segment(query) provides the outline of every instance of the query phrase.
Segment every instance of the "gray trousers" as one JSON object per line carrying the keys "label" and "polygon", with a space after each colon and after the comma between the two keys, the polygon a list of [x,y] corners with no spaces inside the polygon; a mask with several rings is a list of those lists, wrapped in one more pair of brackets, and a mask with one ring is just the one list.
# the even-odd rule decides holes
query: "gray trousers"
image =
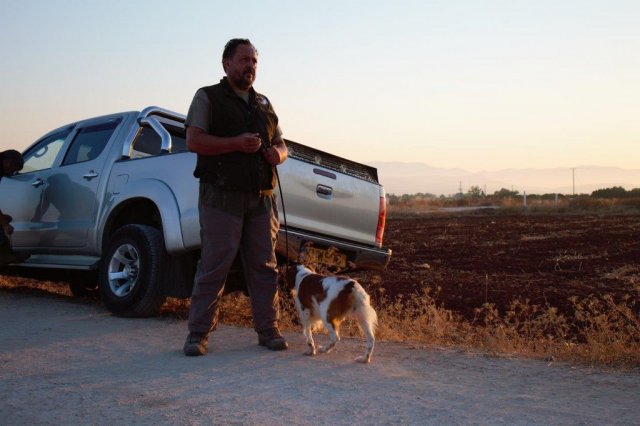
{"label": "gray trousers", "polygon": [[235,194],[242,198],[240,205],[233,199],[236,206],[241,205],[242,215],[236,210],[234,215],[223,209],[200,202],[199,213],[201,228],[201,260],[197,269],[191,300],[188,326],[190,332],[209,333],[217,327],[219,302],[223,292],[227,275],[238,252],[241,258],[251,303],[255,331],[260,332],[277,326],[278,315],[277,263],[274,251],[279,227],[274,197],[263,197],[253,194]]}

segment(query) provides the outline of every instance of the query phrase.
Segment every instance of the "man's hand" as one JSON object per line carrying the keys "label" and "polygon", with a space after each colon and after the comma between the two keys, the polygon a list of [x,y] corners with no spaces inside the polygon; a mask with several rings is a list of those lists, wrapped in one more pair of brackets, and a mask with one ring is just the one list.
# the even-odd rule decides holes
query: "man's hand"
{"label": "man's hand", "polygon": [[279,151],[273,147],[271,147],[262,151],[263,155],[266,160],[271,166],[275,166],[279,165],[282,161],[281,160],[281,156]]}
{"label": "man's hand", "polygon": [[245,133],[237,136],[238,151],[246,153],[252,153],[256,152],[260,149],[261,145],[261,140],[259,136],[254,133]]}
{"label": "man's hand", "polygon": [[272,141],[272,146],[269,148],[262,151],[264,157],[267,162],[272,166],[276,166],[283,163],[287,159],[288,155],[288,150],[285,143],[283,138],[279,136]]}
{"label": "man's hand", "polygon": [[[251,154],[259,151],[262,145],[261,137],[255,133],[244,133],[237,136],[229,137],[221,137],[210,135],[202,129],[192,126],[187,126],[187,146],[190,151],[202,155],[219,155],[234,152],[241,152]],[[279,136],[271,141],[272,147],[262,151],[262,154],[268,163],[273,166],[280,164],[286,160],[288,153],[285,143],[281,136]]]}
{"label": "man's hand", "polygon": [[255,153],[261,148],[261,141],[259,137],[256,133],[244,133],[240,135],[231,137],[220,137],[208,134],[207,132],[200,128],[192,126],[187,126],[187,136],[186,140],[188,150],[197,154],[209,156],[220,155],[234,152]]}

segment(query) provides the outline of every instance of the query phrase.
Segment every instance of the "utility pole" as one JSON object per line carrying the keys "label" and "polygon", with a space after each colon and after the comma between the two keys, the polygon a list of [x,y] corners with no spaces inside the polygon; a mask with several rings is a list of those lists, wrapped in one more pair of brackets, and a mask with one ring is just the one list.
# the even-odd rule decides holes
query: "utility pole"
{"label": "utility pole", "polygon": [[575,168],[572,168],[572,174],[573,190],[573,196],[575,196]]}

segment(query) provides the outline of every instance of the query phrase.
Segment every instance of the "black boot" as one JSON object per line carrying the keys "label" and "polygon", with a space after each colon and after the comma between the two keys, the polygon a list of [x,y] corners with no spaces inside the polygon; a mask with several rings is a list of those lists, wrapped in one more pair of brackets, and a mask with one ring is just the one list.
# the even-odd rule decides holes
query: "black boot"
{"label": "black boot", "polygon": [[183,351],[186,356],[201,356],[205,354],[207,350],[208,338],[208,333],[202,333],[190,332],[184,344]]}
{"label": "black boot", "polygon": [[288,344],[281,334],[277,328],[273,328],[258,333],[259,345],[264,346],[273,351],[285,350],[288,348]]}

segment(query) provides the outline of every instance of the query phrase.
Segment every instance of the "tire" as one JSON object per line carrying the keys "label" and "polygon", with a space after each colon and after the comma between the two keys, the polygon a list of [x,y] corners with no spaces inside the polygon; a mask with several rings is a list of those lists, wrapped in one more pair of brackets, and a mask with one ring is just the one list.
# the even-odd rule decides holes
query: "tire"
{"label": "tire", "polygon": [[124,226],[116,232],[108,245],[103,258],[99,273],[99,287],[101,298],[106,308],[117,315],[133,317],[143,317],[157,315],[166,297],[162,293],[163,265],[165,265],[166,255],[161,231],[155,228],[144,225],[133,224]]}

